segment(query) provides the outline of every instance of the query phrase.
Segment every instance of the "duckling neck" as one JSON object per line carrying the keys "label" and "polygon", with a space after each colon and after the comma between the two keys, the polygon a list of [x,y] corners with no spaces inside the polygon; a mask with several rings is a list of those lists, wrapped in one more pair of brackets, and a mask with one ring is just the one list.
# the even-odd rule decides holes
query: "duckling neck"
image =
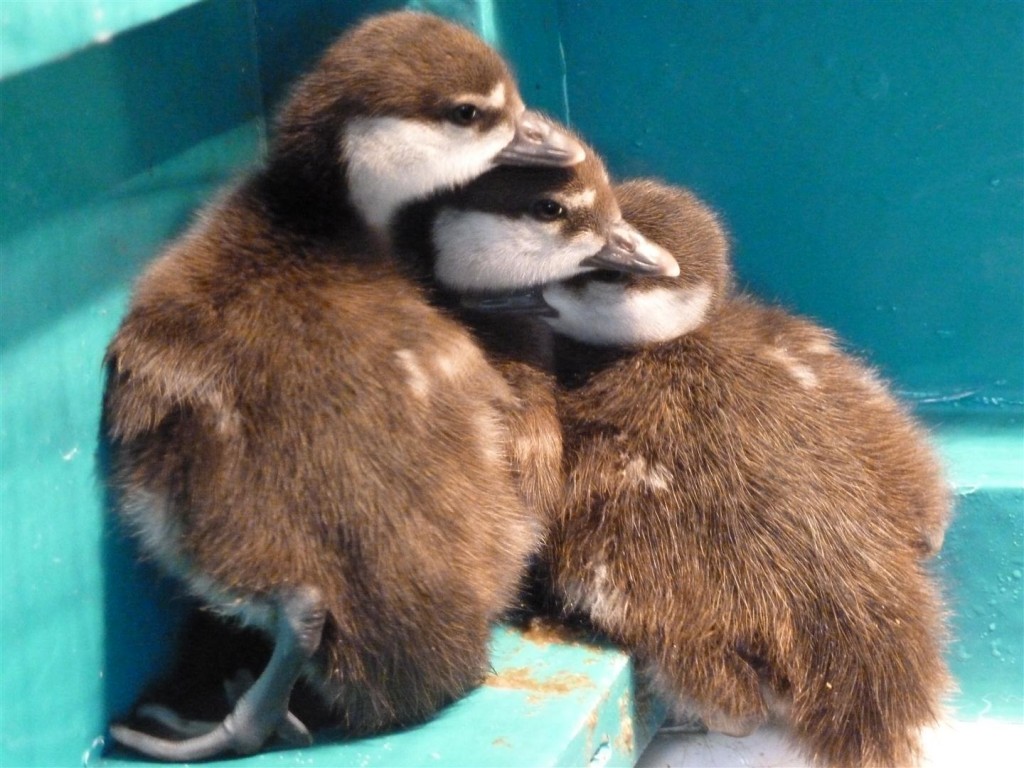
{"label": "duckling neck", "polygon": [[396,257],[407,274],[431,294],[431,302],[438,306],[453,310],[457,305],[457,297],[452,293],[443,291],[434,279],[434,265],[437,255],[432,242],[431,232],[433,220],[436,215],[436,198],[409,203],[398,211],[388,233],[390,237]]}
{"label": "duckling neck", "polygon": [[556,377],[560,385],[568,389],[575,389],[584,385],[596,374],[635,353],[636,349],[620,346],[601,346],[585,343],[557,333],[554,338],[554,363]]}
{"label": "duckling neck", "polygon": [[441,196],[431,200],[416,202],[404,207],[396,218],[392,233],[395,254],[404,272],[424,290],[430,303],[470,330],[491,360],[515,360],[549,372],[553,366],[550,340],[551,332],[540,318],[525,316],[495,315],[467,308],[464,303],[465,294],[443,286],[436,280],[434,266],[438,254],[432,240],[432,226]]}
{"label": "duckling neck", "polygon": [[253,188],[275,221],[298,233],[318,238],[332,239],[341,236],[350,237],[364,234],[369,235],[372,230],[351,202],[344,178],[344,168],[338,164],[304,162],[301,156],[272,157],[266,166],[256,177]]}

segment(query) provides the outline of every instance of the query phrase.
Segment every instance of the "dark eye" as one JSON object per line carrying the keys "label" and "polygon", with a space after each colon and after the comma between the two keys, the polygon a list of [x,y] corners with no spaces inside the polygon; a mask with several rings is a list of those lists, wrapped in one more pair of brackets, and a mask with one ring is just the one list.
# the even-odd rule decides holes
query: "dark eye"
{"label": "dark eye", "polygon": [[555,201],[550,199],[542,199],[532,204],[531,211],[532,215],[539,220],[544,221],[553,221],[565,216],[565,209],[562,205]]}
{"label": "dark eye", "polygon": [[455,106],[449,113],[449,120],[457,125],[464,126],[469,126],[479,118],[480,114],[480,110],[473,104],[466,103]]}

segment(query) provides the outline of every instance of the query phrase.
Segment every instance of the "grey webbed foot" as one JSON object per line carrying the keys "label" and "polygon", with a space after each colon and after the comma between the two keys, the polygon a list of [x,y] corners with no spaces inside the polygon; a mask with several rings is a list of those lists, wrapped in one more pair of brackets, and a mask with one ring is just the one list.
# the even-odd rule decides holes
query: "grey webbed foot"
{"label": "grey webbed foot", "polygon": [[[307,746],[312,743],[312,737],[303,723],[291,712],[287,711],[284,719],[276,726],[275,735],[283,741],[296,746]],[[240,669],[234,676],[224,682],[225,694],[233,707],[255,683],[255,679],[249,669]]]}
{"label": "grey webbed foot", "polygon": [[[184,718],[168,707],[153,703],[140,706],[135,713],[138,717],[156,722],[178,739],[186,739],[205,735],[213,731],[221,724],[217,721],[195,720]],[[312,737],[302,722],[289,711],[276,728],[274,734],[283,741],[298,746],[307,746],[312,742]],[[254,683],[256,679],[248,669],[241,669],[231,678],[224,681],[224,687],[228,703],[233,708]]]}
{"label": "grey webbed foot", "polygon": [[[178,739],[184,739],[204,735],[214,730],[220,723],[215,721],[195,720],[184,718],[170,708],[157,704],[146,704],[137,708],[135,712],[136,717],[157,723]],[[123,726],[112,726],[112,730],[116,728],[120,729]]]}
{"label": "grey webbed foot", "polygon": [[313,655],[320,643],[325,619],[325,609],[320,591],[312,587],[302,587],[290,591],[276,598],[277,624],[273,654],[266,668],[257,680],[250,685],[244,676],[226,683],[229,700],[238,697],[233,709],[221,723],[210,723],[185,720],[169,709],[155,705],[148,705],[139,711],[183,738],[179,740],[165,739],[120,725],[111,725],[111,734],[116,741],[147,756],[168,761],[187,761],[204,759],[225,753],[250,754],[259,751],[272,735],[277,734],[292,743],[307,745],[313,741],[304,725],[288,711],[289,697],[304,663]]}

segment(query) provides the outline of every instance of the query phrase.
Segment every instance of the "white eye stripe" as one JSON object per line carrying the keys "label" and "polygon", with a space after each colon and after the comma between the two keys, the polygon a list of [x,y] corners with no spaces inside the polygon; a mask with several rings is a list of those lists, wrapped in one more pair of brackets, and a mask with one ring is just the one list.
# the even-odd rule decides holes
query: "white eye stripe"
{"label": "white eye stripe", "polygon": [[456,96],[453,100],[454,103],[468,103],[478,107],[478,108],[500,110],[504,108],[506,103],[506,91],[504,83],[498,82],[487,96],[483,97],[475,93],[469,93]]}

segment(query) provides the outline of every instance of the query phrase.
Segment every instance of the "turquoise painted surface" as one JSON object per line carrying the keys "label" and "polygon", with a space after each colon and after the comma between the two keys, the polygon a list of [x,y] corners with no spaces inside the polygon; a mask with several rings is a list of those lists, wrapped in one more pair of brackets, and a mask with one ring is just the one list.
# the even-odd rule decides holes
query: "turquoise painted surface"
{"label": "turquoise painted surface", "polygon": [[1022,655],[1021,638],[1024,633],[1024,595],[1021,575],[1024,570],[1024,533],[1019,512],[1024,505],[1024,492],[1019,487],[995,492],[983,489],[958,491],[957,520],[949,531],[945,548],[938,559],[939,572],[944,577],[952,611],[952,639],[948,656],[951,669],[959,687],[954,703],[957,713],[964,718],[989,717],[1024,722],[1024,659]]}
{"label": "turquoise painted surface", "polygon": [[4,44],[0,47],[0,77],[5,77],[72,53],[93,44],[104,44],[115,35],[197,2],[199,0],[94,0],[79,2],[64,0],[5,0],[0,6],[0,33]]}
{"label": "turquoise painted surface", "polygon": [[691,186],[723,212],[732,233],[739,275],[758,292],[818,318],[875,359],[902,391],[946,397],[966,393],[989,399],[1024,401],[1024,94],[1024,3],[999,1],[851,2],[844,0],[689,0],[652,0],[632,5],[613,0],[558,0],[571,118],[623,176],[654,175]]}
{"label": "turquoise painted surface", "polygon": [[[722,209],[734,232],[739,270],[753,287],[835,327],[910,392],[954,404],[929,412],[961,503],[939,564],[953,600],[955,639],[949,656],[962,688],[958,711],[1022,720],[1024,437],[1021,430],[1024,321],[1022,6],[1017,3],[860,4],[737,2],[648,3],[637,9],[606,0],[419,1],[486,32],[510,56],[527,100],[571,121],[606,154],[619,175],[651,173],[693,186]],[[162,662],[176,624],[173,594],[107,525],[94,468],[102,351],[121,315],[132,279],[162,243],[184,228],[193,210],[261,153],[265,118],[292,79],[340,28],[359,16],[401,3],[246,0],[167,1],[167,13],[142,9],[102,45],[59,44],[22,59],[0,81],[0,514],[1,550],[0,765],[71,765],[100,755],[99,737],[110,714],[122,710]],[[616,730],[629,684],[623,658],[610,654],[598,664],[604,693],[590,699],[562,698],[558,718],[512,702],[508,689],[484,690],[411,738],[270,755],[259,761],[330,764],[334,748],[359,761],[372,749],[419,749],[415,740],[447,745],[443,721],[484,740],[468,725],[483,710],[506,724],[519,720],[538,739],[543,722],[561,727],[563,751],[551,764],[577,764]],[[514,641],[498,637],[495,666],[528,667],[534,680],[571,669],[587,655],[519,658]],[[612,764],[629,763],[609,738]],[[11,26],[5,23],[0,48],[8,56]],[[539,756],[516,743],[516,755]]]}
{"label": "turquoise painted surface", "polygon": [[936,564],[948,595],[951,613],[950,665],[960,689],[953,703],[960,717],[994,717],[1024,722],[1024,487],[1024,417],[989,409],[986,413],[949,407],[924,412],[948,471],[948,479],[956,491],[956,514]]}
{"label": "turquoise painted surface", "polygon": [[569,118],[607,158],[616,176],[653,175],[692,187],[721,211],[731,232],[738,273],[752,290],[831,326],[929,414],[940,414],[936,435],[957,492],[957,512],[939,563],[954,611],[950,660],[961,690],[954,703],[964,716],[987,715],[1022,721],[1024,607],[1019,580],[1024,532],[1024,243],[1024,4],[1017,2],[891,2],[658,0],[627,6],[614,0],[556,0]]}
{"label": "turquoise painted surface", "polygon": [[[553,644],[544,636],[498,628],[492,640],[493,672],[479,689],[442,711],[431,723],[407,731],[351,742],[333,742],[326,736],[311,748],[261,754],[250,758],[208,763],[213,766],[274,766],[278,765],[398,767],[445,766],[531,768],[586,765],[600,751],[603,766],[632,766],[650,737],[650,723],[659,713],[635,701],[629,660],[614,650],[584,643]],[[129,759],[109,756],[89,764],[105,768],[139,764]]]}
{"label": "turquoise painted surface", "polygon": [[96,45],[61,55],[0,80],[0,190],[0,319],[2,410],[0,414],[0,502],[2,506],[2,654],[0,658],[0,764],[13,765],[77,765],[95,737],[103,733],[109,713],[125,708],[162,659],[175,621],[170,590],[136,560],[130,548],[108,526],[94,465],[103,350],[119,320],[133,276],[164,242],[185,226],[195,207],[258,155],[263,138],[250,9],[246,3],[221,1],[192,5]]}
{"label": "turquoise painted surface", "polygon": [[[153,169],[206,140],[249,122],[258,127],[261,105],[255,62],[256,52],[247,4],[236,0],[219,0],[196,5],[81,52],[3,80],[0,101],[4,132],[0,235],[5,245],[5,300],[1,343],[8,344],[55,320],[86,299],[115,286],[124,287],[167,235],[167,226],[155,227],[140,213],[133,228],[105,227],[104,218],[92,214],[90,222],[63,221],[105,194],[114,210],[120,205],[126,216],[138,202],[178,195],[181,205],[175,227],[183,226],[191,209],[205,199],[211,186],[223,180],[223,172],[213,175],[200,165],[188,177],[165,180],[153,175]],[[81,225],[107,235],[107,250],[83,250]],[[136,178],[137,190],[128,195],[119,187]],[[255,146],[247,162],[255,160]]]}
{"label": "turquoise painted surface", "polygon": [[[8,311],[21,322],[21,337],[4,336],[1,384],[3,399],[0,421],[3,577],[0,589],[3,614],[0,698],[3,708],[0,747],[3,765],[66,765],[86,747],[85,734],[102,734],[108,714],[125,708],[162,658],[172,624],[171,593],[145,567],[135,565],[133,551],[108,527],[94,462],[102,380],[100,360],[127,302],[127,283],[158,245],[183,225],[193,207],[254,156],[260,140],[258,125],[249,122],[216,136],[76,207],[41,218],[38,224],[2,241],[4,331],[8,331]],[[90,262],[127,272],[120,285],[97,288],[84,283]],[[80,266],[63,274],[53,268],[65,259]]]}

